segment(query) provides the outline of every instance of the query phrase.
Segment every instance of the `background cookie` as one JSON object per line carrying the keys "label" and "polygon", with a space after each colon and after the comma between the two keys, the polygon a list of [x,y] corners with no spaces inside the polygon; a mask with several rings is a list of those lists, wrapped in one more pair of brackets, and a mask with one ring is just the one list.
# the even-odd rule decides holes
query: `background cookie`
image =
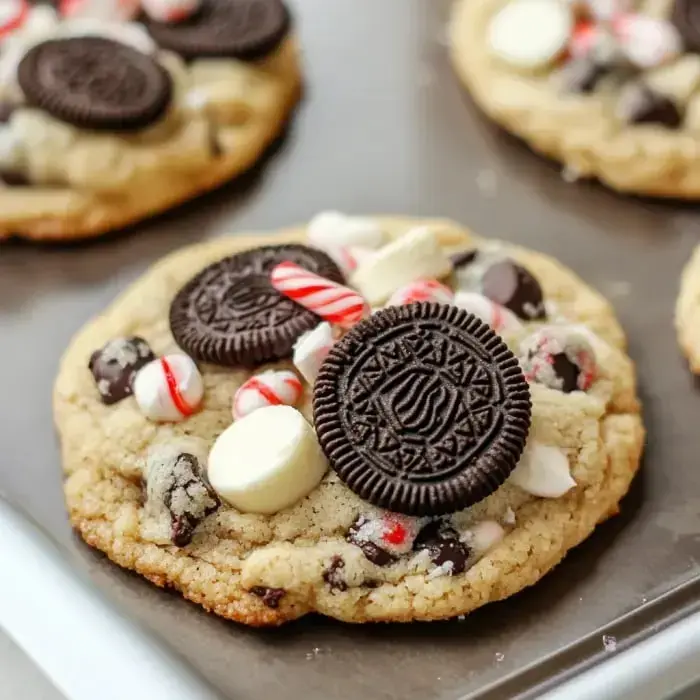
{"label": "background cookie", "polygon": [[700,58],[693,43],[684,0],[644,0],[627,4],[620,2],[598,3],[587,0],[573,3],[562,0],[459,0],[454,6],[450,29],[451,54],[455,69],[480,108],[502,127],[525,140],[535,151],[562,162],[568,178],[595,177],[616,190],[665,197],[694,198],[700,196],[700,168],[697,164],[697,138],[700,128]]}
{"label": "background cookie", "polygon": [[695,249],[690,259],[683,270],[680,282],[680,288],[675,311],[675,322],[678,340],[681,348],[688,360],[691,370],[696,374],[700,374],[700,247]]}
{"label": "background cookie", "polygon": [[[256,54],[235,58],[191,50],[180,56],[172,47],[157,44],[158,34],[136,21],[102,20],[72,15],[60,21],[49,5],[37,5],[28,15],[28,20],[7,39],[0,58],[0,239],[15,236],[41,240],[85,238],[114,230],[163,211],[219,185],[250,168],[281,133],[302,89],[297,43],[284,7],[284,21],[256,39]],[[128,71],[128,89],[122,88],[115,102],[115,81],[109,78],[104,60],[87,61],[88,53],[115,41],[124,55],[117,70]],[[60,61],[48,61],[54,68],[53,85],[44,85],[50,70],[38,81],[38,59],[61,46]],[[76,82],[67,63],[71,56],[82,66]],[[278,0],[256,0],[260,6],[282,7]],[[164,31],[175,31],[168,23],[156,24]]]}
{"label": "background cookie", "polygon": [[[510,482],[471,509],[430,527],[384,515],[355,496],[330,471],[307,497],[288,510],[268,516],[242,514],[223,506],[207,517],[212,502],[204,486],[182,512],[196,525],[191,543],[182,549],[171,546],[172,524],[167,512],[145,512],[138,483],[146,450],[165,442],[195,441],[185,452],[197,459],[231,423],[231,397],[251,375],[243,370],[200,366],[205,391],[202,409],[182,423],[157,424],[145,419],[132,397],[108,407],[102,403],[87,365],[90,355],[112,338],[128,331],[145,339],[157,355],[177,350],[166,321],[170,301],[184,283],[206,265],[251,246],[305,241],[304,228],[268,238],[228,238],[180,251],[162,261],[76,337],[63,358],[55,389],[55,416],[61,439],[66,475],[65,492],[72,522],[84,539],[124,567],[132,568],[158,585],[170,586],[217,614],[252,625],[278,624],[314,610],[347,621],[435,619],[465,613],[489,601],[506,597],[539,579],[602,520],[614,513],[637,468],[643,436],[632,366],[624,351],[624,338],[607,302],[552,259],[508,245],[502,250],[526,267],[542,286],[552,324],[554,309],[588,334],[596,352],[596,379],[586,392],[563,393],[538,382],[531,384],[533,403],[533,440],[517,470],[517,484]],[[381,228],[393,239],[420,223],[430,224],[446,254],[483,245],[482,241],[450,222],[423,222],[401,219],[380,219]],[[538,468],[545,462],[557,476],[545,482],[558,492],[532,496],[538,487]],[[307,390],[297,407],[310,418],[310,397]],[[293,365],[282,361],[273,367],[291,369]],[[515,348],[519,331],[509,340]]]}

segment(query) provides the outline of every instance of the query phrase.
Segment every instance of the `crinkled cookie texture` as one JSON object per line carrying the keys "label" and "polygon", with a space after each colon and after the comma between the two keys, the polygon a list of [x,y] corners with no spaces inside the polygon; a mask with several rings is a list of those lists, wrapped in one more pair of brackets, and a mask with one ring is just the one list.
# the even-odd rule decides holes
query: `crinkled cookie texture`
{"label": "crinkled cookie texture", "polygon": [[[72,20],[56,24],[49,13],[41,22],[22,28],[5,40],[0,53],[0,239],[16,236],[42,240],[64,240],[86,238],[118,229],[164,211],[221,184],[252,167],[271,143],[280,135],[301,92],[302,80],[297,39],[292,32],[266,56],[243,61],[225,57],[185,59],[173,52],[157,47],[152,38],[136,23],[117,24],[88,20]],[[17,66],[28,48],[47,40],[88,35],[111,39],[146,54],[168,73],[171,95],[166,110],[146,127],[128,131],[90,130],[60,119],[45,110],[37,87],[26,81],[25,88],[34,87],[37,92],[30,101],[17,81]],[[61,93],[53,98],[54,107]]]}
{"label": "crinkled cookie texture", "polygon": [[[565,392],[537,383],[531,383],[532,420],[526,466],[515,484],[513,478],[474,506],[426,525],[389,517],[391,546],[377,547],[377,525],[388,516],[353,494],[330,469],[319,485],[298,503],[273,515],[242,514],[222,504],[219,508],[199,476],[204,456],[217,437],[231,424],[232,395],[253,374],[248,370],[200,364],[205,386],[203,409],[183,422],[163,425],[147,421],[131,396],[111,406],[103,403],[87,365],[93,352],[117,336],[142,337],[158,356],[178,350],[168,326],[168,308],[181,287],[204,267],[228,255],[263,245],[306,241],[306,230],[300,227],[268,237],[235,236],[184,249],[165,258],[76,336],[62,360],[54,394],[55,417],[62,444],[66,500],[72,524],[87,543],[105,552],[117,564],[136,571],[159,586],[172,587],[215,614],[251,625],[276,625],[314,611],[348,622],[434,620],[465,614],[489,602],[503,599],[538,581],[602,521],[615,514],[639,464],[644,435],[631,360],[626,356],[624,336],[609,304],[571,272],[547,256],[504,244],[504,250],[540,281],[551,318],[526,321],[505,339],[514,351],[526,335],[564,317],[586,335],[596,352],[597,374],[586,390]],[[141,477],[149,450],[160,450],[148,469],[164,469],[168,458],[162,443],[192,444],[169,479],[180,489],[179,511],[171,507],[172,523],[153,517],[145,506]],[[430,226],[446,254],[467,250],[487,243],[451,222],[382,218],[378,222],[393,239],[420,225]],[[554,453],[553,476],[543,485],[556,491],[545,498],[533,497],[532,465]],[[298,408],[312,420],[311,392],[307,383]],[[255,372],[273,369],[295,370],[290,360],[258,366]],[[411,546],[404,535],[418,525],[422,528]],[[173,535],[192,542],[183,547],[173,546]]]}
{"label": "crinkled cookie texture", "polygon": [[[457,72],[479,106],[495,122],[526,141],[537,152],[561,162],[568,177],[595,177],[615,190],[645,195],[688,199],[700,197],[700,42],[691,4],[685,0],[574,0],[457,0],[451,20],[451,55]],[[558,2],[571,8],[594,7],[604,17],[606,9],[615,8],[611,21],[602,19],[591,22],[572,20],[567,26],[544,5]],[[522,8],[494,30],[494,22],[505,7],[518,3]],[[590,31],[593,24],[602,30],[602,41],[596,45]],[[522,5],[538,6],[529,16]],[[631,10],[639,14],[630,22]],[[536,17],[528,27],[528,16]]]}
{"label": "crinkled cookie texture", "polygon": [[675,319],[678,341],[683,352],[687,358],[692,372],[700,375],[700,247],[696,248],[682,273],[679,294],[676,305]]}

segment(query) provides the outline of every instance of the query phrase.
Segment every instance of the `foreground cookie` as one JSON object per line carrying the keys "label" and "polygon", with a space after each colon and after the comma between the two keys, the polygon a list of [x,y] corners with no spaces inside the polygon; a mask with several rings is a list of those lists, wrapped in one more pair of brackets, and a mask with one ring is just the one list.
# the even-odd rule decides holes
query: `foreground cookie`
{"label": "foreground cookie", "polygon": [[567,177],[594,177],[620,191],[656,196],[691,198],[700,197],[700,173],[696,144],[700,129],[700,17],[692,0],[483,0],[479,2],[460,0],[455,5],[451,28],[452,58],[457,71],[482,109],[503,127],[526,140],[533,149],[563,163]]}
{"label": "foreground cookie", "polygon": [[700,375],[700,248],[696,248],[691,258],[686,265],[681,278],[680,289],[675,312],[675,322],[678,340],[682,350],[688,360],[692,372]]}
{"label": "foreground cookie", "polygon": [[624,337],[608,303],[553,259],[505,244],[484,241],[450,222],[351,218],[324,213],[304,228],[269,237],[227,238],[190,248],[167,257],[78,335],[63,358],[55,389],[55,416],[62,443],[67,503],[73,525],[87,542],[158,585],[171,587],[219,615],[251,625],[275,625],[314,611],[350,622],[432,620],[463,614],[533,584],[617,508],[638,466],[643,436],[632,363],[624,352]]}
{"label": "foreground cookie", "polygon": [[0,17],[0,238],[18,236],[40,239],[74,239],[93,236],[127,225],[176,205],[218,185],[251,167],[282,130],[300,92],[301,76],[290,14],[281,0],[72,0],[56,3],[56,10],[45,4],[30,5],[23,0],[8,0],[13,9],[5,24]]}

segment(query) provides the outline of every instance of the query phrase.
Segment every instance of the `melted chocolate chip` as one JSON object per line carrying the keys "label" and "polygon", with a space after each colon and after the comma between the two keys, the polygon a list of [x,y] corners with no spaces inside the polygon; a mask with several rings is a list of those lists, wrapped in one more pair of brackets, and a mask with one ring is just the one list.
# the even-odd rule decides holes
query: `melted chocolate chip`
{"label": "melted chocolate chip", "polygon": [[347,533],[346,540],[360,548],[367,559],[374,564],[381,567],[389,565],[395,561],[395,557],[388,552],[372,542],[363,538],[360,534],[360,528],[367,521],[363,516],[359,516]]}
{"label": "melted chocolate chip", "polygon": [[565,353],[559,353],[552,356],[552,369],[557,377],[561,382],[561,392],[568,393],[578,390],[578,385],[580,369]]}
{"label": "melted chocolate chip", "polygon": [[365,579],[367,580],[363,581],[362,586],[363,586],[370,589],[374,589],[378,588],[381,584],[381,582],[375,579]]}
{"label": "melted chocolate chip", "polygon": [[0,101],[0,123],[7,123],[12,115],[16,109],[16,105],[10,102],[6,101]]}
{"label": "melted chocolate chip", "polygon": [[342,592],[347,590],[348,586],[344,579],[342,570],[345,568],[345,560],[340,555],[334,555],[331,560],[329,565],[323,574],[323,580],[327,583],[332,591],[338,591]]}
{"label": "melted chocolate chip", "polygon": [[111,405],[133,394],[132,384],[136,374],[143,366],[154,360],[155,356],[145,340],[136,336],[117,338],[108,342],[103,348],[94,352],[89,360],[89,368],[92,373],[103,403]]}
{"label": "melted chocolate chip", "polygon": [[666,96],[656,92],[641,83],[632,83],[626,87],[621,96],[618,105],[618,113],[621,119],[630,124],[659,124],[671,129],[678,128],[682,122],[682,116],[676,104]]}
{"label": "melted chocolate chip", "polygon": [[464,251],[452,255],[450,259],[454,269],[456,269],[470,265],[475,261],[478,253],[477,248],[472,250]]}
{"label": "melted chocolate chip", "polygon": [[282,598],[286,595],[286,591],[281,588],[270,588],[262,586],[254,586],[249,590],[252,594],[262,599],[263,604],[272,609],[277,609]]}
{"label": "melted chocolate chip", "polygon": [[0,173],[0,179],[6,186],[13,187],[27,186],[31,184],[28,178],[22,173],[18,171],[6,170],[2,170]]}
{"label": "melted chocolate chip", "polygon": [[542,289],[536,278],[526,269],[514,261],[507,259],[495,263],[488,268],[484,274],[482,281],[483,294],[493,301],[509,309],[519,317],[526,320],[541,319],[546,318]]}
{"label": "melted chocolate chip", "polygon": [[451,564],[449,575],[461,574],[466,568],[471,549],[459,539],[459,535],[456,530],[443,521],[437,520],[429,523],[419,532],[413,546],[416,551],[427,550],[431,560],[436,566],[442,566],[446,564]]}

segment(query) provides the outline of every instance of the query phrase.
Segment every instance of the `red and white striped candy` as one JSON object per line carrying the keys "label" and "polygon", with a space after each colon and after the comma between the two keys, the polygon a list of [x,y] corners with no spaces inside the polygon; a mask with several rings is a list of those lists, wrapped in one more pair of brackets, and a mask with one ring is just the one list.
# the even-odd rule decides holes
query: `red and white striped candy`
{"label": "red and white striped candy", "polygon": [[419,279],[402,287],[395,291],[388,301],[387,306],[393,306],[404,305],[422,301],[442,303],[451,303],[455,295],[450,288],[434,279]]}
{"label": "red and white striped candy", "polygon": [[294,365],[308,383],[313,386],[321,366],[329,352],[335,342],[332,326],[327,322],[322,322],[316,328],[303,334],[294,345],[293,360]]}
{"label": "red and white striped candy", "polygon": [[113,21],[127,21],[136,17],[141,8],[141,0],[61,0],[59,7],[60,14],[65,17],[74,18],[92,18]]}
{"label": "red and white striped candy", "polygon": [[490,300],[486,297],[480,294],[473,292],[460,292],[456,294],[452,303],[457,306],[466,310],[478,317],[485,323],[486,323],[497,333],[517,331],[523,327],[519,319],[508,309]]}
{"label": "red and white striped candy", "polygon": [[585,20],[576,23],[570,39],[569,48],[570,55],[574,58],[580,58],[589,56],[592,52],[601,30],[592,22]]}
{"label": "red and white striped candy", "polygon": [[282,262],[273,269],[271,275],[271,284],[276,290],[329,322],[348,329],[371,312],[369,306],[360,294],[349,288],[331,281],[306,270],[292,262]]}
{"label": "red and white striped candy", "polygon": [[354,527],[352,541],[356,543],[371,542],[392,555],[398,555],[410,552],[415,539],[426,519],[385,511],[382,515],[373,517],[361,516]]}
{"label": "red and white striped candy", "polygon": [[159,22],[178,22],[186,19],[191,16],[198,10],[201,5],[201,0],[141,0],[142,8],[152,20]]}
{"label": "red and white striped candy", "polygon": [[0,3],[0,40],[18,29],[23,25],[27,18],[29,13],[29,6],[27,0],[3,0]]}
{"label": "red and white striped candy", "polygon": [[204,392],[203,379],[194,361],[188,356],[181,354],[171,354],[154,360],[140,369],[134,378],[133,391],[137,404],[146,417],[157,422],[173,422],[180,421],[196,412],[200,406]]}
{"label": "red and white striped candy", "polygon": [[292,371],[278,371],[270,370],[249,378],[236,392],[234,396],[232,411],[234,419],[238,420],[261,408],[278,405],[284,405],[293,406],[300,398],[302,391],[302,383]]}

